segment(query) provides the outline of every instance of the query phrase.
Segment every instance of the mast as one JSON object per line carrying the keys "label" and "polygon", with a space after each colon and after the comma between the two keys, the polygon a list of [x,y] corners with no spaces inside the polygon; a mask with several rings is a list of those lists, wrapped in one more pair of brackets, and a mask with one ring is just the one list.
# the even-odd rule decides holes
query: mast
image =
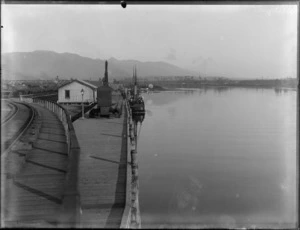
{"label": "mast", "polygon": [[137,97],[137,79],[136,72],[136,68],[135,66],[134,79],[134,98],[136,101]]}
{"label": "mast", "polygon": [[133,67],[133,75],[132,79],[133,87],[134,89],[135,81],[135,67]]}

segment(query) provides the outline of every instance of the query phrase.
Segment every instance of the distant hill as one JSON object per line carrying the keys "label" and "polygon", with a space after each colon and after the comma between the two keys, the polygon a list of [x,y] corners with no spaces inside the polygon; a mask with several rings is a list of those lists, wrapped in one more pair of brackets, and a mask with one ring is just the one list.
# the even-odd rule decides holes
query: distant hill
{"label": "distant hill", "polygon": [[[57,76],[62,79],[68,79],[72,78],[98,80],[104,76],[105,64],[105,60],[88,58],[76,54],[68,53],[58,53],[50,51],[35,51],[33,52],[22,52],[6,53],[2,54],[2,78],[7,79],[33,80],[38,79],[44,80],[53,79]],[[156,76],[183,76],[187,75],[196,76],[195,72],[183,69],[173,65],[163,62],[142,62],[134,60],[118,60],[114,58],[108,59],[108,72],[110,80],[114,79],[118,80],[127,77],[132,77],[133,66],[137,66],[137,73],[139,77]]]}

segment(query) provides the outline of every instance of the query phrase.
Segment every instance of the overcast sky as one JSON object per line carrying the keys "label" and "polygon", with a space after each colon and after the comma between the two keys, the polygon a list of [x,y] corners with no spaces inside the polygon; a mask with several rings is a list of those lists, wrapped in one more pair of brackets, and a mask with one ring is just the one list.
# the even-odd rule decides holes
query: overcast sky
{"label": "overcast sky", "polygon": [[2,5],[1,24],[5,27],[1,29],[2,52],[25,52],[37,50],[49,50],[61,53],[66,52],[75,53],[87,57],[105,59],[112,57],[119,59],[134,59],[142,61],[163,61],[207,75],[216,75],[235,78],[280,78],[290,76],[296,78],[297,39],[297,5],[291,5],[255,5],[248,6],[218,5],[184,5],[127,5],[125,10],[119,5]]}

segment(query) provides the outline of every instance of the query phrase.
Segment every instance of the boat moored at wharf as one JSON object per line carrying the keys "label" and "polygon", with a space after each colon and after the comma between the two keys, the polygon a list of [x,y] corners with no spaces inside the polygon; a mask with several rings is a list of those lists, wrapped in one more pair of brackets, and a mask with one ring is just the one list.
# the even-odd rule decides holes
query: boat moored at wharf
{"label": "boat moored at wharf", "polygon": [[133,72],[133,85],[129,92],[129,104],[131,109],[132,115],[132,116],[136,118],[140,117],[142,119],[137,119],[141,121],[145,114],[145,104],[143,99],[141,95],[140,94],[138,87],[137,80],[136,67]]}

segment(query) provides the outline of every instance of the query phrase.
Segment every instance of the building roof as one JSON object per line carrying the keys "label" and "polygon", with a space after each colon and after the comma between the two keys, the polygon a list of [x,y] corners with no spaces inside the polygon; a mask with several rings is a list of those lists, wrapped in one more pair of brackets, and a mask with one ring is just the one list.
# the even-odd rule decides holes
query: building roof
{"label": "building roof", "polygon": [[[92,89],[97,89],[99,87],[103,86],[103,85],[102,81],[97,81],[85,80],[81,80],[76,79],[66,82],[63,83],[63,84],[58,87],[58,88],[62,88],[63,87],[74,82],[76,82],[80,84],[84,85]],[[109,83],[108,87],[112,89],[113,90],[117,90],[121,84],[111,83]]]}
{"label": "building roof", "polygon": [[99,81],[85,80],[85,82],[87,82],[97,87],[103,86],[103,85],[102,81],[97,80]]}
{"label": "building roof", "polygon": [[61,88],[65,86],[74,82],[76,82],[80,84],[84,85],[92,89],[93,89],[93,90],[98,88],[99,87],[86,81],[76,79],[74,80],[73,80],[64,84],[63,84],[60,86],[58,87]]}
{"label": "building roof", "polygon": [[[87,82],[98,87],[99,87],[103,86],[103,82],[101,81],[97,81],[85,80],[85,82]],[[123,84],[115,83],[108,83],[108,85],[112,90],[116,90]]]}
{"label": "building roof", "polygon": [[78,82],[82,84],[92,88],[92,89],[96,89],[99,87],[95,85],[83,80],[77,80]]}

